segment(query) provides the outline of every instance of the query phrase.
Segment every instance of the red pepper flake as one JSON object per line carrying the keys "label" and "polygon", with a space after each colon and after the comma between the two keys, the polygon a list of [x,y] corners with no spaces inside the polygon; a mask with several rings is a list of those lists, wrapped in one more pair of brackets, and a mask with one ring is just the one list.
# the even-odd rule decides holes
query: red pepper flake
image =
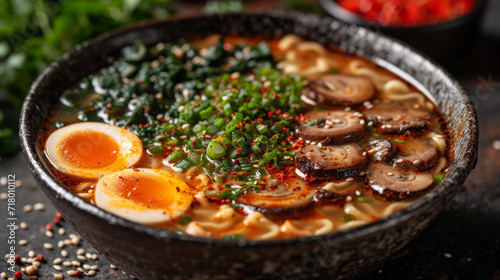
{"label": "red pepper flake", "polygon": [[226,43],[223,44],[223,49],[227,51],[231,50],[232,46],[231,44],[226,42]]}
{"label": "red pepper flake", "polygon": [[[270,88],[268,87],[262,87],[261,92],[263,94],[267,93],[268,92]],[[267,98],[265,95],[264,98]]]}
{"label": "red pepper flake", "polygon": [[145,126],[146,128],[150,126],[150,124],[148,122]]}
{"label": "red pepper flake", "polygon": [[57,212],[55,216],[57,218],[63,219],[61,218],[63,218],[61,214],[58,212]]}
{"label": "red pepper flake", "polygon": [[22,277],[22,272],[18,271],[16,273],[15,271],[14,277],[17,279],[21,279]]}
{"label": "red pepper flake", "polygon": [[138,172],[140,171],[140,169],[134,168],[133,167],[133,171]]}
{"label": "red pepper flake", "polygon": [[41,262],[43,262],[45,259],[43,255],[42,254],[38,254],[35,258],[34,256],[34,260]]}
{"label": "red pepper flake", "polygon": [[107,109],[106,114],[110,114],[111,112],[112,111],[108,110]]}
{"label": "red pepper flake", "polygon": [[171,117],[170,116],[166,116],[165,119],[166,121],[170,121],[171,119]]}
{"label": "red pepper flake", "polygon": [[50,223],[46,225],[45,228],[46,231],[51,231],[52,229],[52,223],[51,225]]}
{"label": "red pepper flake", "polygon": [[112,108],[112,104],[110,103],[109,103],[105,106],[109,109]]}
{"label": "red pepper flake", "polygon": [[20,255],[15,255],[14,261],[16,263],[14,264],[21,265],[21,260],[19,256]]}
{"label": "red pepper flake", "polygon": [[149,113],[151,109],[149,108],[145,108],[144,111],[145,113]]}
{"label": "red pepper flake", "polygon": [[79,270],[76,270],[74,275],[78,277],[79,276],[83,273]]}

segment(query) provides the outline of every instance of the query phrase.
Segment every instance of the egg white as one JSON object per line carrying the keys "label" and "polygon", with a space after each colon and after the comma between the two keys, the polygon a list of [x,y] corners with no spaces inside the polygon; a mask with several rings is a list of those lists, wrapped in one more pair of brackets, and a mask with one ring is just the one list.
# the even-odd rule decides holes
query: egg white
{"label": "egg white", "polygon": [[[134,134],[128,130],[104,123],[90,122],[83,122],[66,126],[58,129],[51,134],[48,138],[45,145],[45,151],[48,158],[55,167],[61,171],[67,173],[81,177],[90,178],[99,178],[112,172],[131,167],[138,163],[142,156],[143,150],[142,141]],[[61,151],[58,151],[61,141],[75,133],[81,133],[85,131],[93,131],[102,133],[110,137],[117,143],[119,150],[116,160],[109,165],[98,168],[83,168],[76,166],[67,160]],[[84,139],[81,144],[91,148],[94,145],[99,145],[99,139]]]}
{"label": "egg white", "polygon": [[[179,217],[184,214],[191,204],[193,200],[193,196],[187,184],[182,180],[169,172],[153,169],[139,168],[141,169],[127,169],[112,173],[105,176],[100,179],[96,186],[94,199],[97,206],[107,211],[125,219],[138,223],[150,225],[163,223]],[[133,185],[133,181],[142,178],[148,178],[158,182],[158,185],[152,185],[147,187],[154,188],[155,196],[159,197],[167,194],[161,192],[159,186],[163,185],[169,187],[168,192],[174,196],[171,204],[166,208],[159,208],[147,207],[123,196],[134,196],[134,189],[130,193],[120,195],[115,188],[121,179],[123,181],[128,179]],[[141,194],[139,189],[136,194]]]}

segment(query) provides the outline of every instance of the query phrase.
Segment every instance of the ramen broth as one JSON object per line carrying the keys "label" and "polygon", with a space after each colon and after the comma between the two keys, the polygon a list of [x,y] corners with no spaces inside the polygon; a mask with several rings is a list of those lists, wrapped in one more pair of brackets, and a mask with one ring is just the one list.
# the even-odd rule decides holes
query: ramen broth
{"label": "ramen broth", "polygon": [[[445,175],[449,161],[450,142],[446,124],[438,108],[415,87],[394,74],[360,57],[349,55],[288,34],[279,41],[217,36],[174,44],[162,43],[149,47],[139,44],[124,48],[120,57],[109,58],[110,66],[82,80],[80,85],[65,92],[47,120],[43,140],[52,171],[64,185],[85,200],[126,219],[194,236],[233,239],[275,239],[318,235],[363,225],[400,211],[436,186]],[[98,127],[95,123],[106,125],[96,131],[84,132]]]}

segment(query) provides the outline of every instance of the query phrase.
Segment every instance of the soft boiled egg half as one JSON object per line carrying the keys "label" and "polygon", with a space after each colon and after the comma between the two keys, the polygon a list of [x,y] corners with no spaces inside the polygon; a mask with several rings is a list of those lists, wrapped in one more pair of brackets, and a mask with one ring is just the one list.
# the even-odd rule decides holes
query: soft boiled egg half
{"label": "soft boiled egg half", "polygon": [[188,185],[182,180],[168,172],[155,169],[134,168],[122,170],[103,177],[97,182],[94,199],[97,206],[125,219],[138,223],[152,225],[170,221],[179,217],[189,208],[193,200],[193,196]]}
{"label": "soft boiled egg half", "polygon": [[142,141],[134,134],[128,130],[107,124],[94,122],[82,122],[63,127],[53,132],[48,138],[46,142],[45,149],[47,155],[52,164],[61,171],[67,173],[78,176],[88,178],[99,178],[107,174],[133,166],[141,159],[143,151]]}

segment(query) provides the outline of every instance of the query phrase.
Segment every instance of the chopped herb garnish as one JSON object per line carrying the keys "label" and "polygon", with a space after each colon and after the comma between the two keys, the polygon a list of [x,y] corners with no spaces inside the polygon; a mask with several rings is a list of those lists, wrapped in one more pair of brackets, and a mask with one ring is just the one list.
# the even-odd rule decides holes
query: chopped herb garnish
{"label": "chopped herb garnish", "polygon": [[187,226],[188,224],[192,222],[192,218],[190,216],[186,215],[185,215],[181,217],[178,221],[179,224],[183,226]]}
{"label": "chopped herb garnish", "polygon": [[227,234],[222,237],[222,238],[226,240],[240,240],[244,239],[244,236],[240,234]]}
{"label": "chopped herb garnish", "polygon": [[345,222],[347,222],[351,221],[356,220],[356,217],[354,215],[350,214],[345,214],[342,216],[342,220]]}
{"label": "chopped herb garnish", "polygon": [[444,175],[442,174],[438,174],[434,175],[434,181],[433,179],[434,184],[437,184],[441,182],[444,177]]}
{"label": "chopped herb garnish", "polygon": [[373,200],[366,199],[363,197],[357,197],[356,200],[358,202],[364,203],[373,202]]}
{"label": "chopped herb garnish", "polygon": [[394,142],[397,143],[401,143],[401,144],[405,143],[405,141],[398,138],[394,138]]}

